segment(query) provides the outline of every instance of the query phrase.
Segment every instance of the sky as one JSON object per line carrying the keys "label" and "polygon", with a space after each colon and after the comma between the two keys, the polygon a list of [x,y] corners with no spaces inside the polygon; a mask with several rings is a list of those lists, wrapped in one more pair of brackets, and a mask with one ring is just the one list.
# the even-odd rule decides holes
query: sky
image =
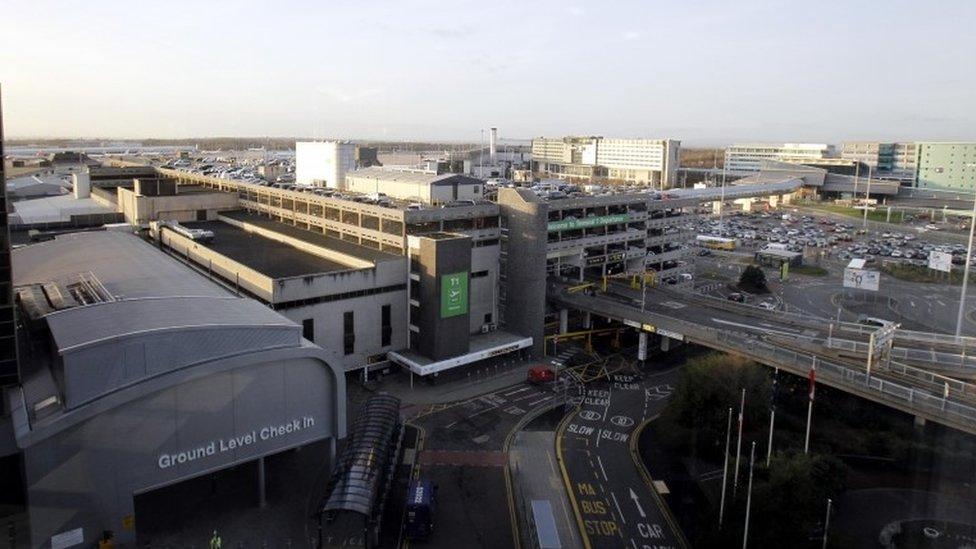
{"label": "sky", "polygon": [[840,142],[846,140],[976,140],[976,1],[827,0],[811,2],[588,1],[447,1],[441,2],[334,0],[237,2],[0,0],[0,77],[7,137],[171,138],[223,136],[479,141],[482,129],[497,125],[500,137],[517,139],[574,134],[681,139],[684,144],[705,146],[740,141]]}

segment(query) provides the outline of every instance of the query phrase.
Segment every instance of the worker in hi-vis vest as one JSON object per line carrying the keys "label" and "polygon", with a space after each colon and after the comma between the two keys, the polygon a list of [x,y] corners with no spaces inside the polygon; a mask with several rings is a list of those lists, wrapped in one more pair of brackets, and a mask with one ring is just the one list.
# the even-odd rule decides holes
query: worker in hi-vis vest
{"label": "worker in hi-vis vest", "polygon": [[210,541],[210,549],[221,549],[222,545],[222,541],[216,529],[214,530],[213,535]]}

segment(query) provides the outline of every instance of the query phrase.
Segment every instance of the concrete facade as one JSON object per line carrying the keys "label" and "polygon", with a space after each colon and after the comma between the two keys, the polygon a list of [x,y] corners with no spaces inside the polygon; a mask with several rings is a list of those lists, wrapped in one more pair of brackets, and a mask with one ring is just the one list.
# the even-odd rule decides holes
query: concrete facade
{"label": "concrete facade", "polygon": [[356,169],[356,149],[353,143],[339,141],[328,141],[324,142],[296,142],[296,152],[295,167],[296,183],[302,185],[324,187],[335,189],[343,188],[346,173]]}
{"label": "concrete facade", "polygon": [[532,170],[540,175],[570,179],[608,179],[648,185],[658,188],[667,188],[675,183],[680,154],[680,141],[669,139],[637,139],[606,138],[598,136],[572,136],[561,138],[537,138],[532,140]]}
{"label": "concrete facade", "polygon": [[976,189],[976,142],[919,142],[917,146],[916,156],[917,160],[917,172],[915,182],[915,187],[961,191],[971,191]]}
{"label": "concrete facade", "polygon": [[483,200],[484,184],[482,180],[458,174],[439,174],[417,171],[406,171],[378,168],[369,168],[348,173],[345,180],[345,190],[366,194],[382,194],[391,198],[433,205],[440,205],[459,200]]}
{"label": "concrete facade", "polygon": [[[158,488],[317,441],[335,440],[345,436],[345,378],[320,348],[302,339],[301,327],[255,301],[237,297],[133,235],[107,231],[61,235],[54,240],[17,249],[14,276],[26,317],[32,352],[21,385],[7,392],[16,442],[23,453],[33,547],[50,547],[54,535],[69,534],[93,545],[104,530],[114,531],[117,543],[134,544],[139,521],[135,514],[135,496]],[[51,300],[37,287],[57,287],[59,295],[84,294],[84,299]]]}
{"label": "concrete facade", "polygon": [[764,160],[797,163],[834,157],[834,149],[832,145],[826,144],[784,143],[745,143],[743,144],[733,144],[726,149],[725,156],[725,169],[734,172],[758,172],[761,168]]}
{"label": "concrete facade", "polygon": [[124,215],[125,221],[133,225],[147,225],[150,221],[163,220],[171,220],[180,222],[216,219],[218,212],[236,209],[238,205],[237,197],[223,193],[204,193],[194,192],[186,194],[175,194],[168,196],[148,195],[123,187],[117,187],[118,198],[117,207]]}

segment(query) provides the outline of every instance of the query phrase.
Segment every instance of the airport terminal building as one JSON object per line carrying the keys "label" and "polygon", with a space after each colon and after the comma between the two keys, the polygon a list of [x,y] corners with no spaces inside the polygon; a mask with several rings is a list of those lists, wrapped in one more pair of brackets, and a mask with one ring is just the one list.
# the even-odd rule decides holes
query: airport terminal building
{"label": "airport terminal building", "polygon": [[345,378],[321,348],[302,337],[302,326],[253,299],[241,297],[167,255],[134,234],[110,230],[62,235],[57,238],[13,251],[14,283],[23,315],[20,351],[20,385],[6,390],[15,439],[22,454],[33,547],[92,545],[108,529],[119,543],[134,544],[139,523],[137,500],[165,487],[236,466],[256,463],[263,476],[265,458],[313,443],[328,443],[334,456],[335,441],[345,436]]}

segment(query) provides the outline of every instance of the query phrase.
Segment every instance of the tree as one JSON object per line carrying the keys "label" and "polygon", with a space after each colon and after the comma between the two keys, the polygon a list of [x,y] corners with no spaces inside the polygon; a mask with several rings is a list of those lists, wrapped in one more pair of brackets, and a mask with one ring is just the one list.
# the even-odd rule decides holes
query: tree
{"label": "tree", "polygon": [[743,271],[740,277],[739,283],[739,287],[745,290],[755,292],[768,292],[765,272],[760,267],[753,265],[748,265]]}
{"label": "tree", "polygon": [[771,384],[767,368],[741,357],[719,353],[711,354],[690,360],[681,370],[677,389],[661,418],[662,434],[671,448],[688,450],[706,459],[721,460],[728,417],[728,407],[733,407],[733,430],[736,423],[742,388],[746,389],[746,404],[745,425],[747,430],[760,429],[766,422]]}

